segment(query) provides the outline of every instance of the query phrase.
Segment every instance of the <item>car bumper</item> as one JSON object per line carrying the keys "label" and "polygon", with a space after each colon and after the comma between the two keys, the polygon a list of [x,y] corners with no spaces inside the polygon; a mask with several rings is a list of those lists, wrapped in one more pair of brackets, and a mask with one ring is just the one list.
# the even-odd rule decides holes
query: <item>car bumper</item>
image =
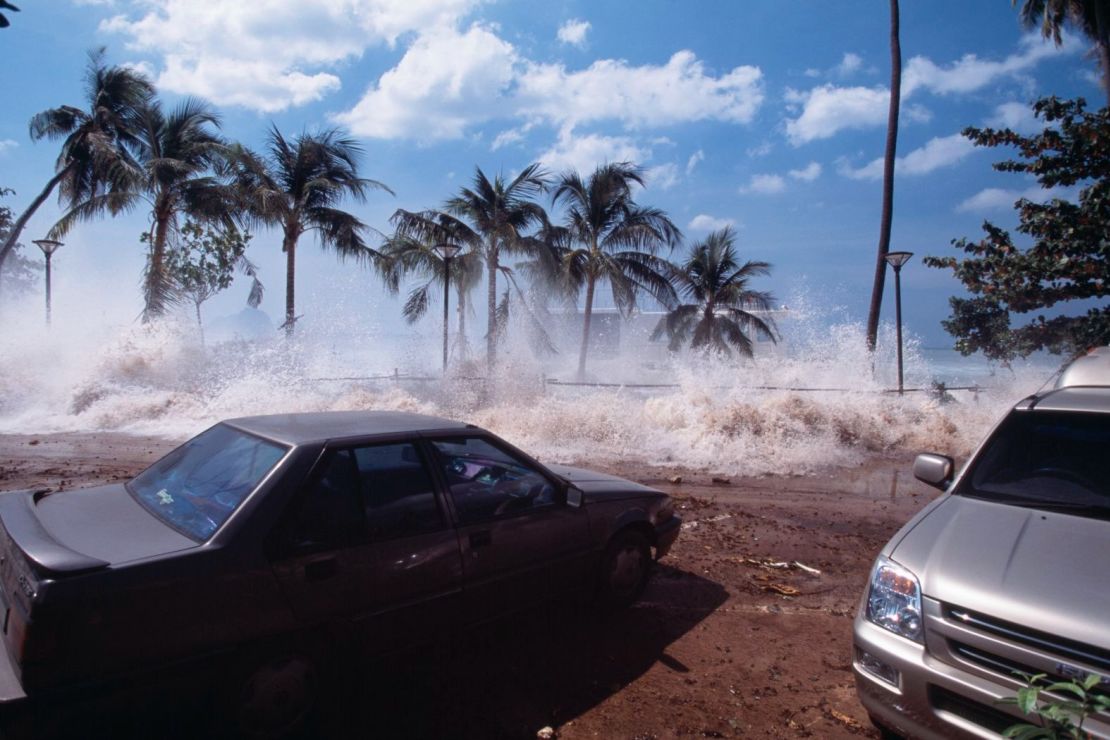
{"label": "car bumper", "polygon": [[681,518],[674,516],[655,527],[655,557],[657,561],[666,555],[677,538],[681,528]]}
{"label": "car bumper", "polygon": [[0,709],[9,706],[26,698],[26,694],[23,689],[17,672],[10,655],[3,645],[0,645]]}
{"label": "car bumper", "polygon": [[[1015,697],[1018,682],[1004,683],[940,660],[927,652],[923,646],[896,635],[866,620],[861,609],[854,622],[853,668],[858,698],[874,721],[904,737],[941,740],[952,738],[998,738],[1006,727],[1031,720],[1011,704],[1000,704],[1002,698]],[[1083,727],[1096,738],[1110,738],[1110,725],[1092,716]]]}

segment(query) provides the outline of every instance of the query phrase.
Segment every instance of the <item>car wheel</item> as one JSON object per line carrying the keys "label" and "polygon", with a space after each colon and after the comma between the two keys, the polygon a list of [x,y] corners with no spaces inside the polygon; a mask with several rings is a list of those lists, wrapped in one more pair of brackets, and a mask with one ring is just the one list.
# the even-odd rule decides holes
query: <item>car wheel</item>
{"label": "car wheel", "polygon": [[287,654],[266,659],[240,675],[239,680],[235,681],[229,709],[232,728],[238,736],[266,740],[290,737],[302,729],[315,708],[319,697],[317,673],[311,660],[298,654]]}
{"label": "car wheel", "polygon": [[606,549],[602,562],[599,601],[602,607],[608,609],[618,609],[627,607],[634,603],[642,593],[646,585],[652,561],[649,542],[644,534],[634,530],[624,530],[613,537]]}

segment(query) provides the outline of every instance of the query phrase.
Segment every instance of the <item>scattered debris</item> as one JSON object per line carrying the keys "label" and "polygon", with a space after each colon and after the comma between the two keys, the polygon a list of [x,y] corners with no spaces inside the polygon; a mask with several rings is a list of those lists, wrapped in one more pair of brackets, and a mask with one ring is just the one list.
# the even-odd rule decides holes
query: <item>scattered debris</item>
{"label": "scattered debris", "polygon": [[690,529],[698,527],[698,521],[692,520],[693,521],[686,522],[681,525],[681,529]]}
{"label": "scattered debris", "polygon": [[821,570],[806,565],[798,561],[793,561],[793,566],[808,573],[816,575],[821,575]]}
{"label": "scattered debris", "polygon": [[745,563],[765,568],[776,569],[797,569],[813,575],[821,575],[820,570],[804,564],[799,561],[777,561],[771,558],[765,557],[759,558],[745,557],[738,559],[738,562]]}
{"label": "scattered debris", "polygon": [[680,484],[683,482],[683,478],[681,475],[677,475],[670,478],[669,482],[673,484]]}
{"label": "scattered debris", "polygon": [[794,587],[783,584],[775,583],[769,583],[764,586],[764,589],[785,596],[796,596],[800,594],[800,591]]}
{"label": "scattered debris", "polygon": [[40,440],[38,439],[33,439],[28,442],[28,445],[33,446],[40,444]]}
{"label": "scattered debris", "polygon": [[831,717],[852,729],[859,731],[864,729],[863,725],[855,719],[833,708],[829,708],[828,711]]}
{"label": "scattered debris", "polygon": [[537,732],[536,737],[540,740],[551,740],[556,737],[555,730],[549,726],[545,726]]}
{"label": "scattered debris", "polygon": [[712,477],[711,479],[712,483],[717,484],[731,484],[731,479],[723,477]]}

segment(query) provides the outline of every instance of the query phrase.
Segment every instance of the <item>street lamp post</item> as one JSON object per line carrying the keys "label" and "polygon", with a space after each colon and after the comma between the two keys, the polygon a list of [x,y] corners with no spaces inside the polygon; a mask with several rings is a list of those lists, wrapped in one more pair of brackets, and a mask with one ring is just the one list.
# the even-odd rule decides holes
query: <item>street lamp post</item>
{"label": "street lamp post", "polygon": [[896,323],[897,349],[898,387],[899,396],[904,394],[903,373],[903,350],[902,327],[900,281],[900,271],[902,267],[913,256],[913,252],[898,251],[887,253],[884,257],[885,261],[894,268],[895,279]]}
{"label": "street lamp post", "polygon": [[448,360],[448,312],[450,277],[450,261],[457,255],[461,248],[457,245],[443,243],[434,245],[433,249],[444,262],[444,297],[443,320],[443,370],[446,374]]}
{"label": "street lamp post", "polygon": [[59,247],[64,246],[62,242],[56,240],[46,239],[32,240],[42,251],[45,257],[45,291],[46,323],[49,326],[51,322],[51,259],[52,255]]}

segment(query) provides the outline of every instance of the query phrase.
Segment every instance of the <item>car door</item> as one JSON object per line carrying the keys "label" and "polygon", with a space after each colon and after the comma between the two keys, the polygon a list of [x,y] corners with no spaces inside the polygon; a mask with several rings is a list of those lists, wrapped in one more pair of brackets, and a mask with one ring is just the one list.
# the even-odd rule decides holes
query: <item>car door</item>
{"label": "car door", "polygon": [[343,630],[367,648],[395,646],[431,635],[447,622],[462,590],[462,568],[458,541],[421,455],[411,441],[337,447],[326,450],[301,494],[293,500],[279,528],[274,568],[296,617],[305,625],[326,625]]}
{"label": "car door", "polygon": [[585,568],[590,548],[589,518],[583,509],[566,505],[564,486],[536,464],[493,439],[483,435],[462,435],[430,439],[438,472],[443,475],[455,519],[463,562],[465,613],[470,619],[481,620],[536,603],[566,589],[583,585],[587,579]]}

